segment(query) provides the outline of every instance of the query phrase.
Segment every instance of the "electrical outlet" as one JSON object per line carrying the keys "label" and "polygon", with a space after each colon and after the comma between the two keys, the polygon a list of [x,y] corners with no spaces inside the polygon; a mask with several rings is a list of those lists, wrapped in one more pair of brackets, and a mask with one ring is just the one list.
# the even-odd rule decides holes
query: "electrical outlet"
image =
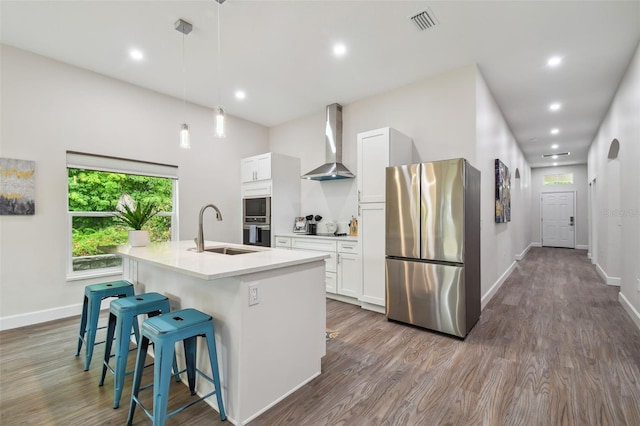
{"label": "electrical outlet", "polygon": [[637,292],[640,292],[640,278],[637,278],[636,287]]}
{"label": "electrical outlet", "polygon": [[260,300],[260,298],[259,283],[255,283],[250,285],[249,286],[249,306],[259,304]]}

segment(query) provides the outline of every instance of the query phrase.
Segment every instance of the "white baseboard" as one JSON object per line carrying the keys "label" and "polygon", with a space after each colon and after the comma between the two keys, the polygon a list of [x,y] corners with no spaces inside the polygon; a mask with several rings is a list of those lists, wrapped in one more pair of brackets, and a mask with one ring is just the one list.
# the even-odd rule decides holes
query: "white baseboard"
{"label": "white baseboard", "polygon": [[514,261],[509,267],[499,278],[485,295],[481,298],[481,309],[484,309],[488,303],[493,297],[516,267],[517,263]]}
{"label": "white baseboard", "polygon": [[542,244],[539,242],[533,242],[529,245],[532,247],[542,247]]}
{"label": "white baseboard", "polygon": [[73,316],[80,315],[82,311],[82,303],[71,305],[22,314],[4,317],[0,318],[0,330],[7,330],[36,324]]}
{"label": "white baseboard", "polygon": [[588,250],[589,248],[589,246],[587,245],[576,245],[576,247],[575,248],[579,250]]}
{"label": "white baseboard", "polygon": [[639,330],[640,328],[640,314],[629,301],[622,292],[619,292],[619,298],[618,296],[619,301],[623,307]]}
{"label": "white baseboard", "polygon": [[381,306],[373,304],[366,302],[361,302],[361,307],[364,309],[375,312],[383,314],[386,314],[386,310],[385,306]]}
{"label": "white baseboard", "polygon": [[522,260],[527,253],[533,245],[533,243],[530,243],[523,251],[522,253],[518,254],[515,255],[515,260]]}
{"label": "white baseboard", "polygon": [[620,286],[621,284],[621,278],[619,277],[609,277],[606,273],[600,266],[600,265],[596,263],[595,265],[598,273],[607,285],[616,286]]}
{"label": "white baseboard", "polygon": [[336,300],[347,303],[355,305],[360,306],[360,301],[356,298],[341,295],[329,293],[326,293],[326,297],[330,299]]}

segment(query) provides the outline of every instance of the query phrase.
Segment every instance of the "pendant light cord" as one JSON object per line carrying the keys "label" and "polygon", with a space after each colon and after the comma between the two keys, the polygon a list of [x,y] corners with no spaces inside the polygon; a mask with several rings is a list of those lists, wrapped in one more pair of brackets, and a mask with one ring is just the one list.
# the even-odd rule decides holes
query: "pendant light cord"
{"label": "pendant light cord", "polygon": [[182,33],[182,62],[183,84],[183,109],[184,121],[186,124],[186,76],[185,53],[185,35],[186,34]]}
{"label": "pendant light cord", "polygon": [[221,52],[220,54],[221,49],[221,45],[220,34],[221,34],[220,27],[220,9],[221,3],[217,1],[218,5],[217,10],[217,50],[218,64],[217,62],[218,84],[218,106],[222,105],[221,104]]}

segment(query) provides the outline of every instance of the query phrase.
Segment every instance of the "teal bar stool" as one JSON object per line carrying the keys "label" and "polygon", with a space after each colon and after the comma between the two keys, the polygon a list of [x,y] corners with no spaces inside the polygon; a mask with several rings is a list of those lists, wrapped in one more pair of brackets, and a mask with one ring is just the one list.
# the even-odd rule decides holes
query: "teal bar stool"
{"label": "teal bar stool", "polygon": [[[82,311],[77,350],[75,355],[79,356],[83,343],[86,347],[85,363],[84,370],[88,370],[91,362],[94,346],[105,342],[95,342],[101,303],[101,300],[112,297],[125,297],[134,295],[134,289],[133,284],[127,281],[121,280],[112,282],[89,285],[85,287],[85,292]],[[136,332],[138,332],[137,325]]]}
{"label": "teal bar stool", "polygon": [[[196,403],[215,394],[216,395],[221,421],[227,420],[222,399],[216,350],[213,320],[211,316],[194,309],[184,309],[147,319],[142,324],[142,338],[138,348],[137,358],[133,380],[133,385],[127,424],[131,426],[136,406],[138,404],[152,421],[154,426],[163,426],[167,418],[179,413]],[[168,399],[170,380],[171,361],[175,352],[175,343],[179,341],[183,341],[186,365],[186,369],[180,372],[187,372],[189,388],[191,395],[195,395],[195,386],[196,372],[215,386],[213,391],[167,414]],[[196,346],[198,336],[205,337],[207,344],[213,378],[209,377],[196,368]],[[155,345],[154,382],[141,389],[140,385],[149,342]],[[152,413],[142,404],[138,398],[139,391],[152,386],[154,392]]]}
{"label": "teal bar stool", "polygon": [[[103,386],[107,370],[111,371],[114,375],[114,408],[118,408],[122,393],[125,376],[133,371],[126,372],[130,338],[132,329],[135,328],[136,344],[139,340],[137,329],[138,324],[137,316],[146,314],[150,317],[168,313],[170,309],[169,299],[164,295],[157,293],[146,293],[117,299],[111,302],[103,363],[103,368],[99,386]],[[114,334],[115,332],[115,368],[111,368],[109,364]],[[180,381],[175,356],[173,365],[176,381]]]}

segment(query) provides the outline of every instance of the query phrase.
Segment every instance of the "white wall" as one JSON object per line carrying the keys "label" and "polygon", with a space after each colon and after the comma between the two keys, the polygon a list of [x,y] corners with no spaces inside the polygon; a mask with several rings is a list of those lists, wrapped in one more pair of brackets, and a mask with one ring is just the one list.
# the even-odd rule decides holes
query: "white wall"
{"label": "white wall", "polygon": [[[596,135],[589,150],[588,167],[588,181],[596,180],[596,213],[594,217],[597,231],[595,253],[597,261],[597,267],[605,278],[620,278],[620,300],[640,329],[640,264],[639,260],[640,246],[640,78],[640,45],[639,45],[612,102],[611,106]],[[611,142],[615,137],[621,143],[618,159],[608,161],[607,156]]]}
{"label": "white wall", "polygon": [[[516,266],[514,261],[524,255],[531,241],[530,225],[531,170],[526,160],[482,76],[479,71],[475,73],[476,107],[476,143],[474,147],[476,151],[476,167],[480,169],[482,174],[481,191],[481,205],[482,301],[484,307]],[[506,223],[495,223],[495,159],[500,159],[509,169],[511,176],[511,221]],[[515,179],[515,169],[519,169],[521,178]]]}
{"label": "white wall", "polygon": [[[475,65],[469,65],[384,93],[343,105],[343,163],[357,175],[356,147],[357,133],[387,126],[395,128],[413,139],[419,161],[430,161],[460,157],[465,158],[482,173],[482,293],[486,302],[501,283],[504,274],[512,269],[515,255],[521,254],[530,244],[530,169]],[[302,171],[306,172],[324,162],[324,111],[270,129],[270,147],[272,151],[300,157]],[[316,213],[335,220],[346,220],[357,213],[357,189],[355,180],[324,182],[302,181],[302,214]],[[494,223],[494,158],[499,158],[508,165],[513,174],[518,166],[522,176],[521,182],[511,181],[514,186],[512,202],[512,222],[498,225]]]}
{"label": "white wall", "polygon": [[[475,150],[472,145],[475,136],[474,113],[474,84],[475,66],[471,65],[381,94],[343,105],[343,162],[357,177],[357,133],[389,126],[411,137],[422,161],[431,161],[464,156],[474,165]],[[272,151],[294,156],[301,158],[301,167],[303,174],[324,163],[325,153],[324,131],[325,123],[325,111],[270,128],[270,147]],[[304,180],[302,184],[301,205],[303,215],[314,213],[333,220],[348,220],[357,214],[357,189],[355,180],[326,181],[322,182]]]}
{"label": "white wall", "polygon": [[191,239],[197,234],[197,216],[200,206],[212,202],[221,209],[224,219],[222,224],[210,218],[205,222],[205,238],[239,243],[241,223],[239,173],[240,158],[268,151],[268,129],[262,126],[228,116],[227,139],[213,138],[212,110],[187,103],[187,115],[192,137],[192,149],[188,151],[178,148],[178,130],[184,116],[182,101],[17,49],[1,45],[1,156],[36,161],[36,214],[32,216],[0,216],[0,315],[3,328],[36,322],[78,313],[85,281],[66,282],[67,205],[66,151],[70,150],[179,165],[180,216],[179,227],[180,239]]}
{"label": "white wall", "polygon": [[[575,216],[576,248],[584,249],[588,248],[588,191],[587,164],[582,165],[562,166],[543,168],[533,168],[531,180],[532,186],[531,215],[531,227],[532,241],[537,244],[541,244],[540,201],[542,192],[570,192],[575,191],[575,201],[576,207]],[[545,175],[554,174],[564,174],[567,173],[573,173],[574,185],[562,185],[544,186],[543,184]]]}

